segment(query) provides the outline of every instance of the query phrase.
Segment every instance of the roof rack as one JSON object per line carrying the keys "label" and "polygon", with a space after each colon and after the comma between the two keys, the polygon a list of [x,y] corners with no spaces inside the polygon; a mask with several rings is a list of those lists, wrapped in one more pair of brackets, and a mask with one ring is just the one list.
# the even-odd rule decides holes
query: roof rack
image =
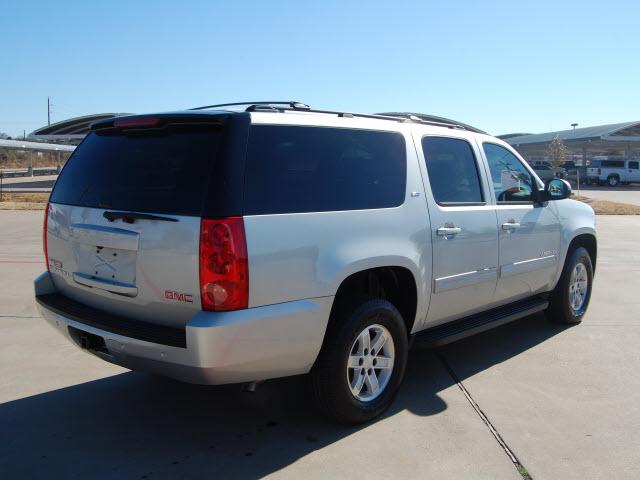
{"label": "roof rack", "polygon": [[478,133],[486,133],[481,130],[465,124],[441,117],[423,114],[405,113],[387,113],[371,114],[315,109],[306,104],[296,101],[260,101],[256,102],[239,102],[202,106],[189,109],[192,110],[199,110],[222,107],[247,105],[246,112],[261,111],[272,111],[276,112],[293,111],[301,111],[315,113],[330,114],[348,118],[356,117],[401,122],[408,122],[417,123],[453,129],[458,129],[472,131]]}
{"label": "roof rack", "polygon": [[441,123],[441,124],[454,125],[463,129],[477,133],[485,134],[487,133],[475,127],[459,122],[446,118],[427,114],[407,112],[386,112],[379,115],[407,118],[418,122]]}
{"label": "roof rack", "polygon": [[209,105],[191,108],[188,110],[199,110],[222,107],[248,105],[247,111],[251,111],[254,107],[261,106],[269,106],[273,107],[277,105],[285,105],[292,109],[299,110],[308,110],[311,108],[309,106],[301,102],[295,101],[259,101],[255,102],[239,102]]}

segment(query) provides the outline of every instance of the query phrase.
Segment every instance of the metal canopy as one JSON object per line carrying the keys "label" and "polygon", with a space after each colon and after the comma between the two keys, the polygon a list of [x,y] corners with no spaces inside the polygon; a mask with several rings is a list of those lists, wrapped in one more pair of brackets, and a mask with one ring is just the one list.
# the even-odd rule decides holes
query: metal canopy
{"label": "metal canopy", "polygon": [[623,141],[623,142],[634,141],[640,141],[640,121],[628,122],[588,127],[536,134],[528,134],[516,136],[505,135],[498,136],[510,144],[516,146],[523,145],[542,144],[549,143],[557,136],[564,142],[582,142],[592,140]]}

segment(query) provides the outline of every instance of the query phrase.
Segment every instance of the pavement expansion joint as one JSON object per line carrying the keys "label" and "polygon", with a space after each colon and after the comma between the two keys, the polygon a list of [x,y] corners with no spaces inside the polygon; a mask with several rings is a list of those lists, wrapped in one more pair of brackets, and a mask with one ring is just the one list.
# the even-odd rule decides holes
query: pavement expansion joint
{"label": "pavement expansion joint", "polygon": [[524,480],[533,480],[533,478],[519,460],[501,436],[500,434],[466,388],[447,360],[443,353],[439,349],[435,349],[434,352],[467,400],[494,437],[499,445],[509,458],[518,472]]}

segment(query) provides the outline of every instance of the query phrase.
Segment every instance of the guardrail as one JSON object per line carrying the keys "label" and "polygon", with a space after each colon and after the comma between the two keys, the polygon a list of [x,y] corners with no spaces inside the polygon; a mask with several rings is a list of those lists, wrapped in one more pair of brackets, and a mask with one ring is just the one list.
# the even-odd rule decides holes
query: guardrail
{"label": "guardrail", "polygon": [[9,169],[0,169],[0,175],[5,178],[27,177],[30,176],[57,175],[60,171],[60,167],[52,166],[54,167],[40,167],[31,169],[27,168]]}

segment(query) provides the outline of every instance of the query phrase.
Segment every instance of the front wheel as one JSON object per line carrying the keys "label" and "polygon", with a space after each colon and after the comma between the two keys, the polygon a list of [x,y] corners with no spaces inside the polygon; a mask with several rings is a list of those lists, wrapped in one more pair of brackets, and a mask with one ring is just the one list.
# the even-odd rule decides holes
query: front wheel
{"label": "front wheel", "polygon": [[340,309],[331,320],[323,346],[316,362],[309,375],[310,392],[316,406],[321,412],[340,423],[357,424],[371,420],[385,411],[392,402],[403,378],[408,354],[408,337],[404,321],[395,306],[386,300],[374,299],[365,301],[355,307]]}
{"label": "front wheel", "polygon": [[550,299],[550,303],[546,313],[548,318],[555,322],[567,324],[575,324],[580,323],[587,309],[590,299],[593,280],[593,267],[589,253],[585,248],[580,247],[570,252],[566,262],[560,279]]}

